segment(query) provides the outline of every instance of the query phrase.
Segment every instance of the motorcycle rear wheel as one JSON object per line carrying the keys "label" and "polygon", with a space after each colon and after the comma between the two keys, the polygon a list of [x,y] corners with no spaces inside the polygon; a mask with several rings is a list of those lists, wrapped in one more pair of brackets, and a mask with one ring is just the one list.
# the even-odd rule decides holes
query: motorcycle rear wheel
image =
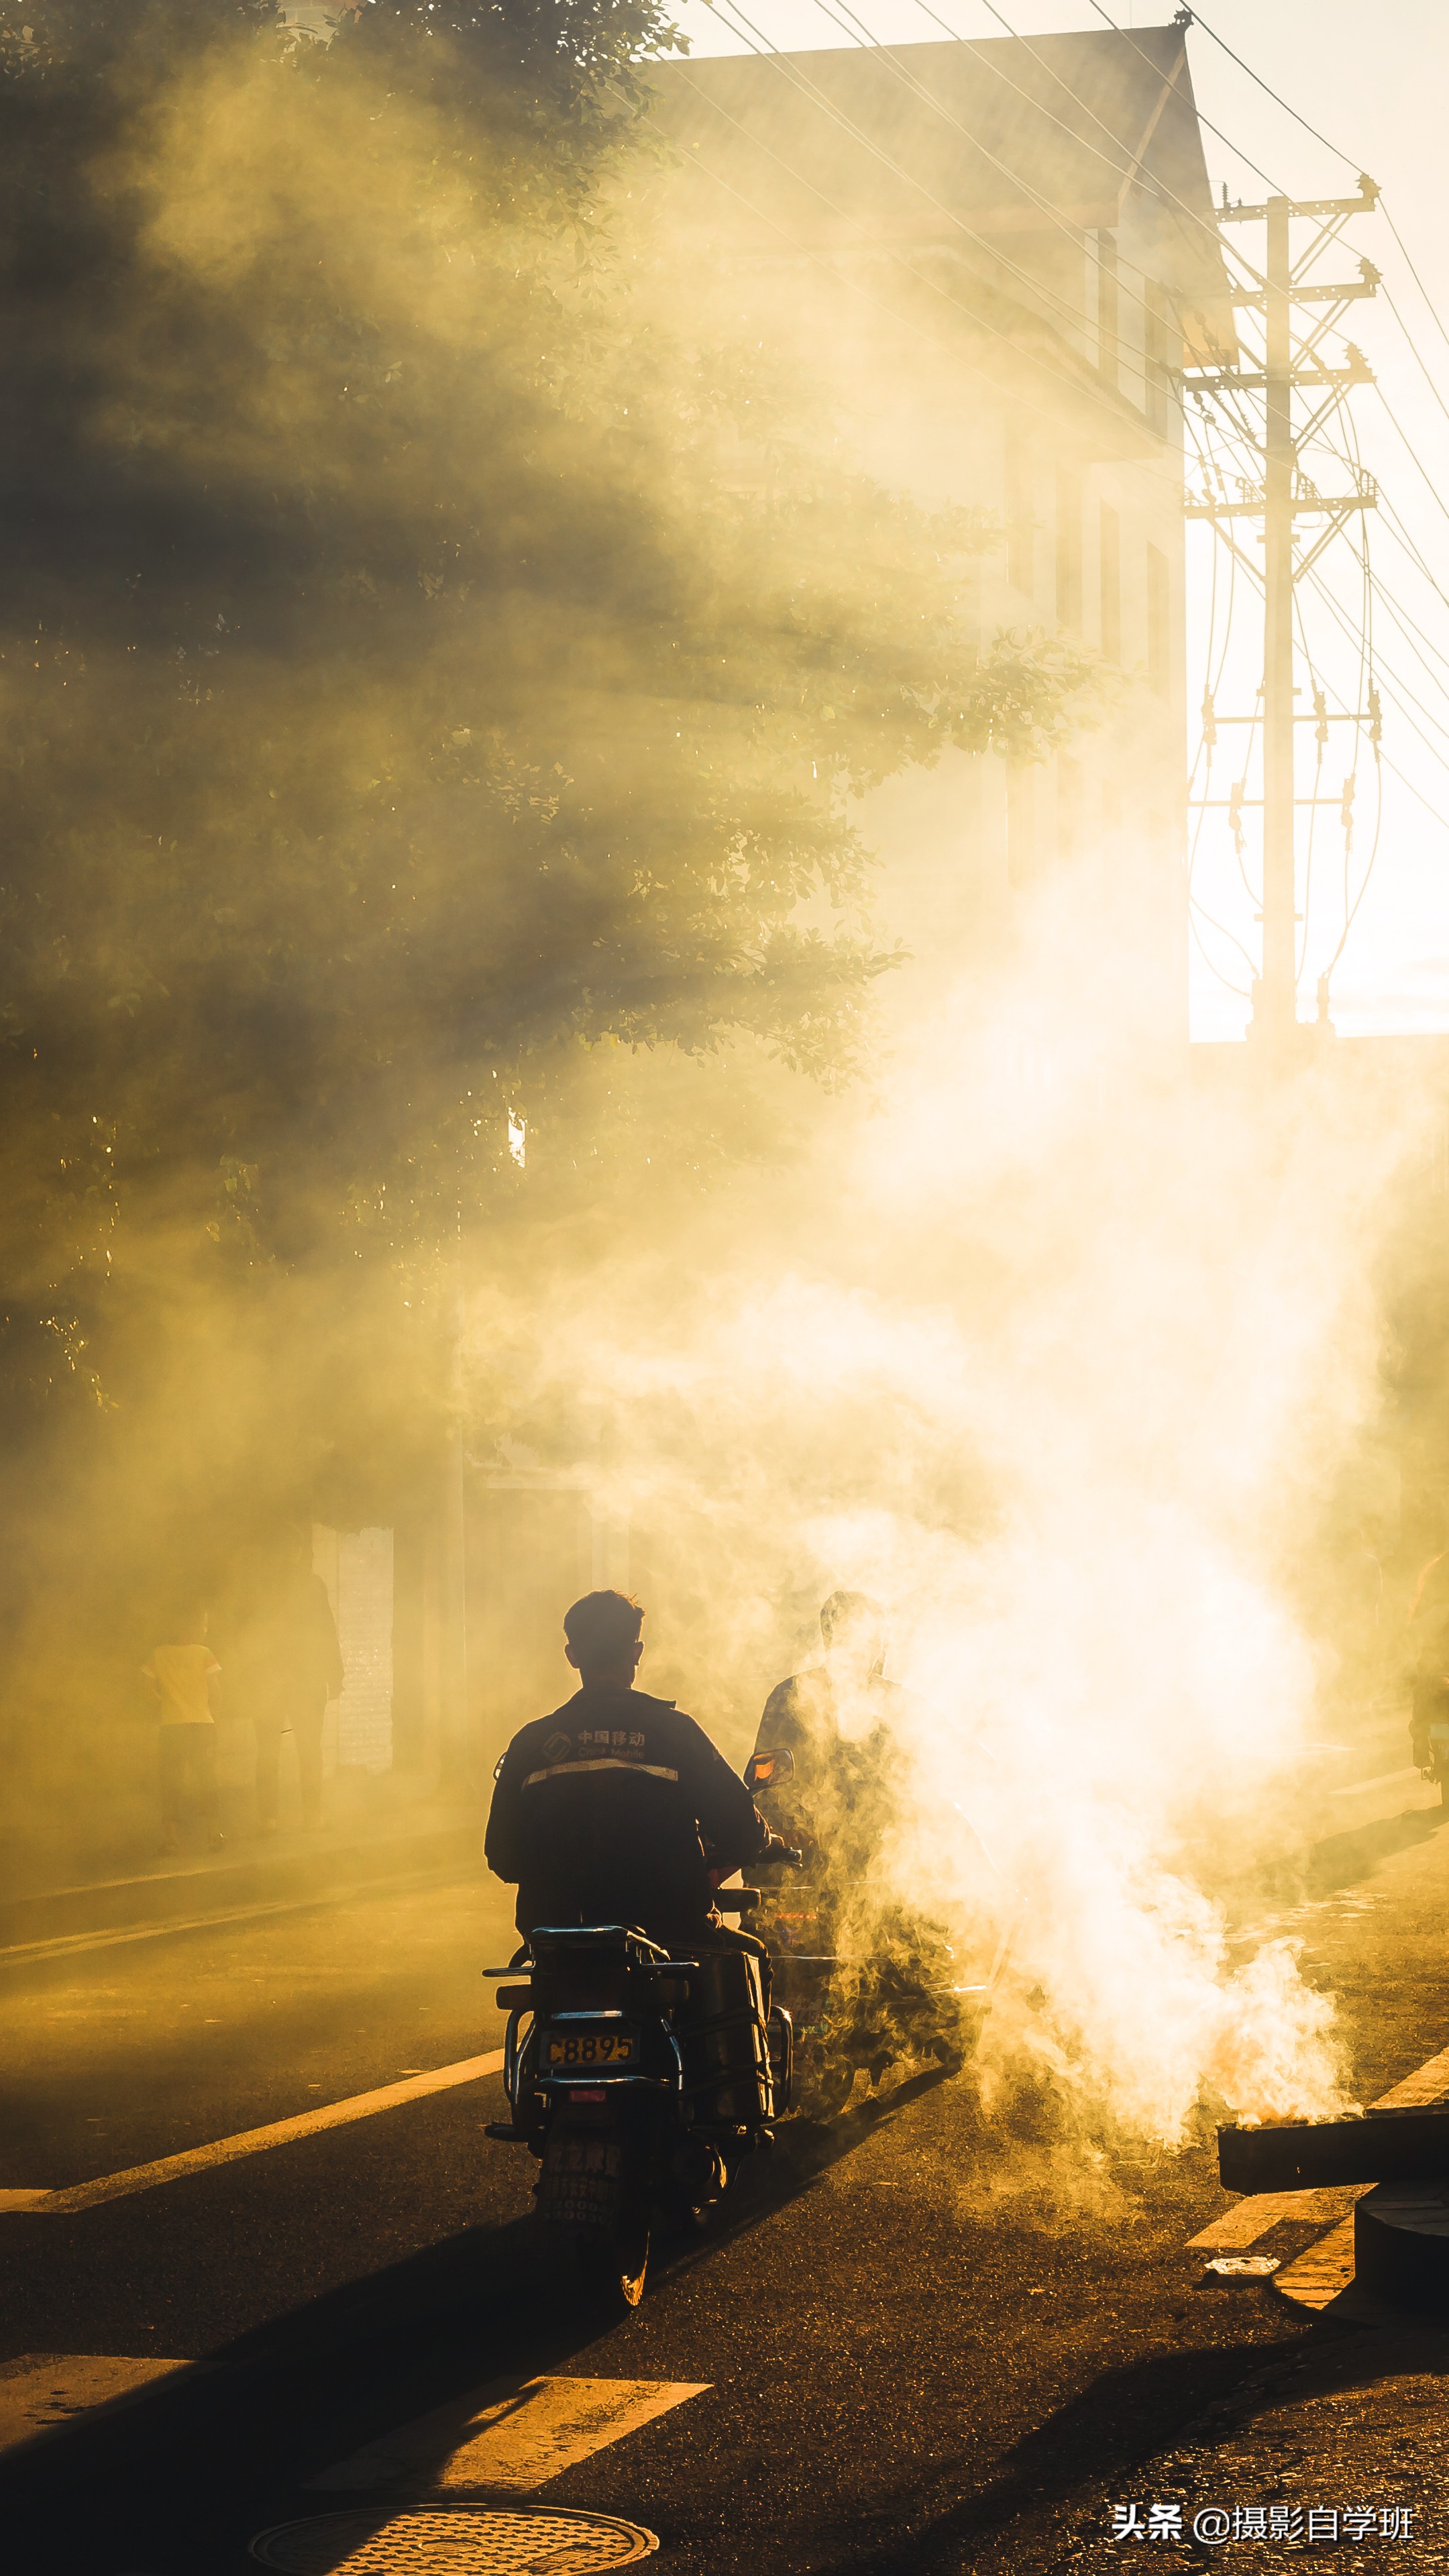
{"label": "motorcycle rear wheel", "polygon": [[634,2309],[640,2304],[645,2286],[651,2235],[647,2221],[634,2221],[612,2229],[586,2232],[576,2239],[575,2254],[580,2279],[589,2299],[610,2309]]}

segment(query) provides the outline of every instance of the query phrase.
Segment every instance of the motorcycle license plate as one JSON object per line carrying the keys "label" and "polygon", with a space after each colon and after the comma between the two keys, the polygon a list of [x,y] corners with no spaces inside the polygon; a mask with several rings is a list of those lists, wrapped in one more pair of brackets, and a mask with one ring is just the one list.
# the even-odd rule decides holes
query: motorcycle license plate
{"label": "motorcycle license plate", "polygon": [[551,2068],[588,2069],[635,2064],[638,2057],[638,2035],[633,2030],[600,2029],[565,2033],[550,2031],[547,2040],[547,2062]]}

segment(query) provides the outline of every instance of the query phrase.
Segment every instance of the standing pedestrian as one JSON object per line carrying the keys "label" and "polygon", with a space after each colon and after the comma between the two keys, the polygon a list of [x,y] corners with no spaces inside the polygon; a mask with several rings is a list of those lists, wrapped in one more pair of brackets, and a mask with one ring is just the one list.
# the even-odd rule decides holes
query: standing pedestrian
{"label": "standing pedestrian", "polygon": [[1411,1743],[1413,1760],[1425,1777],[1441,1785],[1441,1804],[1449,1808],[1449,1550],[1442,1548],[1422,1569],[1410,1611],[1413,1684]]}
{"label": "standing pedestrian", "polygon": [[141,1674],[160,1710],[159,1765],[163,1852],[175,1852],[179,1846],[179,1820],[189,1784],[208,1826],[209,1849],[222,1849],[216,1766],[216,1727],[221,1667],[206,1643],[208,1614],[199,1606],[176,1622],[171,1632],[174,1641],[155,1646]]}
{"label": "standing pedestrian", "polygon": [[309,1830],[320,1826],[322,1805],[322,1734],[327,1702],[340,1696],[344,1675],[335,1622],[324,1582],[312,1571],[310,1535],[297,1531],[289,1545],[287,1562],[274,1596],[254,1628],[248,1654],[253,1673],[253,1714],[257,1743],[256,1790],[259,1825],[264,1834],[278,1829],[280,1748],[283,1732],[292,1732],[297,1754],[302,1826]]}

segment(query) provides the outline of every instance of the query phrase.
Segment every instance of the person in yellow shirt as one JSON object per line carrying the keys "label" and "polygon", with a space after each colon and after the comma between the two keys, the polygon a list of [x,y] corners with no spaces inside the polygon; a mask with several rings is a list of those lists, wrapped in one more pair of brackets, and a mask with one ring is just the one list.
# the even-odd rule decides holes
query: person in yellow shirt
{"label": "person in yellow shirt", "polygon": [[216,1728],[221,1668],[206,1643],[208,1617],[205,1608],[198,1608],[172,1631],[176,1641],[154,1647],[141,1675],[160,1710],[159,1759],[163,1851],[174,1852],[179,1846],[179,1818],[189,1778],[208,1828],[209,1847],[214,1851],[223,1847],[224,1837],[219,1828],[216,1759]]}

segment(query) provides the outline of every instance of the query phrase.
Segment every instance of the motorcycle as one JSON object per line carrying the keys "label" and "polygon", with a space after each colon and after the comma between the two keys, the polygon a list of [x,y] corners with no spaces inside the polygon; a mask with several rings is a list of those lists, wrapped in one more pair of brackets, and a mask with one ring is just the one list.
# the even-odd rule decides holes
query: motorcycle
{"label": "motorcycle", "polygon": [[[662,2222],[694,2226],[729,2187],[742,2160],[773,2143],[772,2123],[790,2108],[793,2030],[788,2010],[766,2006],[761,1961],[742,1950],[699,1947],[695,1956],[675,1959],[633,1926],[537,1926],[510,1967],[483,1971],[500,1979],[497,2004],[508,2013],[503,2076],[513,2118],[487,2127],[489,2138],[526,2145],[540,2163],[535,2192],[539,2227],[571,2247],[588,2291],[610,2305],[637,2306],[643,2292],[652,2237]],[[719,1909],[747,1913],[759,1903],[758,1890],[719,1890]],[[776,1839],[774,1857],[798,1858]]]}
{"label": "motorcycle", "polygon": [[[847,1907],[819,1845],[792,1810],[789,1832],[803,1850],[808,1881],[766,1887],[755,1926],[770,1955],[775,1992],[792,2019],[795,2071],[792,2101],[796,2114],[828,2121],[844,2110],[862,2068],[873,2086],[901,2059],[932,2060],[947,2074],[959,2073],[973,2044],[985,1987],[956,1984],[954,1955],[940,1928],[893,1902],[882,1906],[871,1924],[872,1954],[854,1958],[840,1947],[841,1918]],[[789,1748],[754,1753],[745,1767],[744,1780],[756,1800],[773,1803],[795,1775],[794,1754]],[[858,1903],[863,1883],[855,1881],[849,1894]]]}

